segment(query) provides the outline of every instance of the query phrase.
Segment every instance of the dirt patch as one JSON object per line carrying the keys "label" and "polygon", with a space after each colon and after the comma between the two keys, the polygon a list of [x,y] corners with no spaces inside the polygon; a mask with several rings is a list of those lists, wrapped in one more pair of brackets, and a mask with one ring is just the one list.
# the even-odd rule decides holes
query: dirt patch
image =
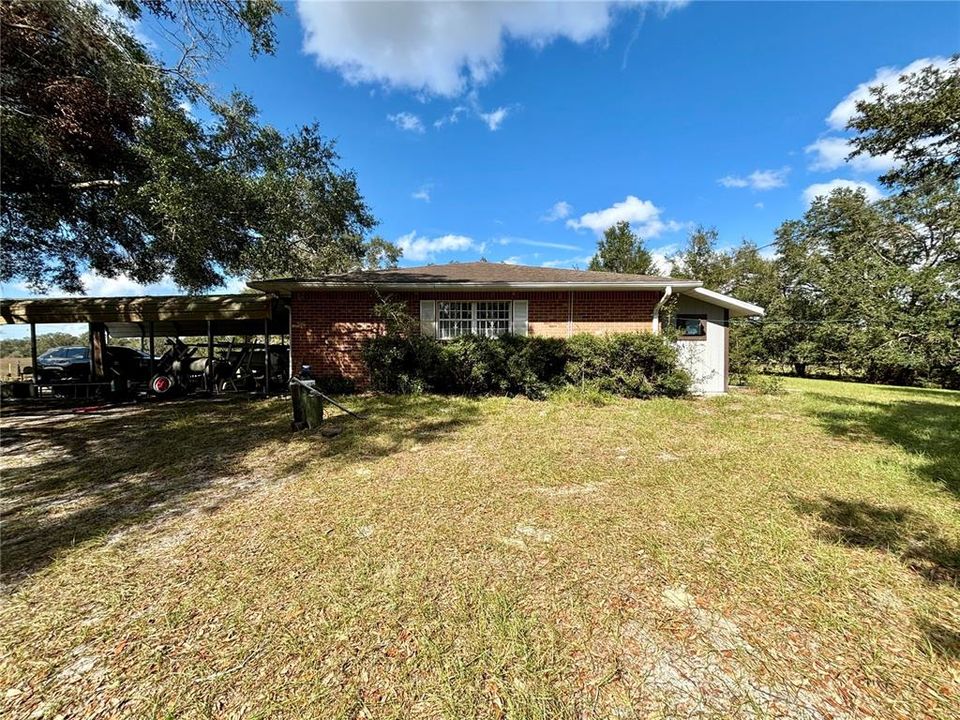
{"label": "dirt patch", "polygon": [[736,622],[699,606],[696,599],[680,585],[662,591],[660,611],[623,622],[614,643],[617,648],[605,650],[615,654],[621,671],[617,680],[603,690],[603,703],[611,715],[631,714],[694,718],[719,717],[775,717],[796,720],[819,720],[845,718],[845,714],[809,690],[777,682],[762,681],[758,676],[757,652],[743,636]]}
{"label": "dirt patch", "polygon": [[530,544],[538,544],[549,543],[553,541],[554,537],[550,532],[534,526],[525,524],[518,524],[511,535],[500,538],[500,542],[511,547],[519,549],[524,549],[528,548]]}

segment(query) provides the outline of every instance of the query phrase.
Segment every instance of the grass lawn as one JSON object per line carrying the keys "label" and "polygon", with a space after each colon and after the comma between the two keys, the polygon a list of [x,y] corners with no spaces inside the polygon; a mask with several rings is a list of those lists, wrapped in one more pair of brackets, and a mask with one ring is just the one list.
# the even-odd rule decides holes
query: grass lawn
{"label": "grass lawn", "polygon": [[84,414],[8,409],[3,417],[3,594],[0,598],[0,715],[36,717],[615,718],[646,717],[949,718],[960,708],[960,393],[792,380],[785,396],[734,395],[708,400],[617,401],[601,407],[564,400],[409,398],[353,398],[368,420],[333,419],[342,435],[289,434],[286,401],[185,402]]}

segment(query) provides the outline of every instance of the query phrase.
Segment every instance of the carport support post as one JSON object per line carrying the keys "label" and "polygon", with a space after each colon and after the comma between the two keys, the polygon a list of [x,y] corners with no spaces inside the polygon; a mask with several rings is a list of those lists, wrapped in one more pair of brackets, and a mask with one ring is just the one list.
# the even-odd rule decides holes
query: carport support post
{"label": "carport support post", "polygon": [[264,336],[265,364],[264,369],[265,373],[264,380],[264,394],[269,396],[270,390],[270,370],[269,319],[264,319]]}
{"label": "carport support post", "polygon": [[150,378],[152,379],[155,373],[155,362],[154,358],[155,346],[154,323],[155,322],[151,321],[148,323],[149,341],[149,366]]}
{"label": "carport support post", "polygon": [[91,372],[91,378],[93,382],[100,382],[105,376],[104,359],[105,333],[105,327],[103,323],[89,323],[90,354]]}
{"label": "carport support post", "polygon": [[217,384],[215,374],[214,351],[214,324],[212,320],[208,320],[207,325],[207,390],[212,393],[215,393]]}
{"label": "carport support post", "polygon": [[31,369],[32,381],[31,394],[35,396],[39,393],[38,382],[38,376],[39,372],[38,367],[37,339],[36,334],[36,323],[30,323],[30,336],[31,358]]}

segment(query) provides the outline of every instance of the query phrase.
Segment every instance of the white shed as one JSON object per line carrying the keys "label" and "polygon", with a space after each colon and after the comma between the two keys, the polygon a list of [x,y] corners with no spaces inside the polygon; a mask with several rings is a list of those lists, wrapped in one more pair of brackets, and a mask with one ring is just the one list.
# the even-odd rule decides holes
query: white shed
{"label": "white shed", "polygon": [[731,317],[763,316],[764,308],[703,288],[681,289],[677,296],[676,313],[676,322],[680,335],[677,344],[682,364],[692,373],[694,393],[707,395],[727,392],[729,369],[729,321]]}

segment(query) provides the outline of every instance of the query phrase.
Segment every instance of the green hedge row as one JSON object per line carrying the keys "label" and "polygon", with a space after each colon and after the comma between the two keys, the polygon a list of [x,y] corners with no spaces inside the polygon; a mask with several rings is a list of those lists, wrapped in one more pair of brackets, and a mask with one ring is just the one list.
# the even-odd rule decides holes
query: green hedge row
{"label": "green hedge row", "polygon": [[368,340],[362,350],[373,388],[383,392],[403,394],[429,392],[469,395],[524,395],[533,399],[544,398],[551,390],[567,385],[581,386],[627,397],[680,396],[690,392],[691,377],[679,366],[676,348],[662,336],[648,333],[624,333],[599,336],[580,333],[568,339],[510,336],[495,338],[468,336],[444,342],[414,334],[406,335],[388,333]]}

